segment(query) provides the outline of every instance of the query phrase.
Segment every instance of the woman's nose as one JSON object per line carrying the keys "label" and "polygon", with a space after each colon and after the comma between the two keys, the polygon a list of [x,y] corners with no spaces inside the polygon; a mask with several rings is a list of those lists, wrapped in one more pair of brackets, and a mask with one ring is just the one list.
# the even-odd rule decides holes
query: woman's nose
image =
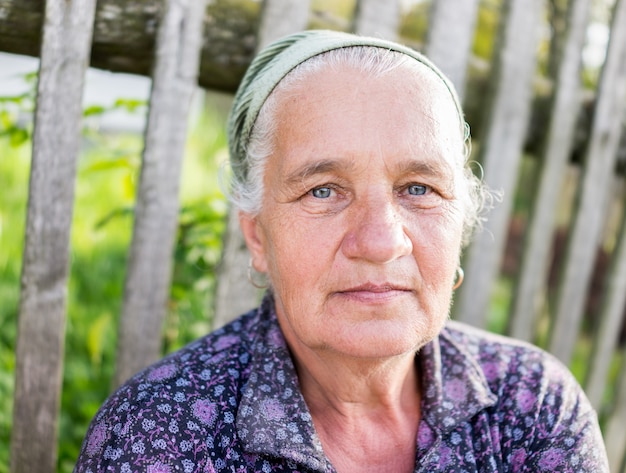
{"label": "woman's nose", "polygon": [[378,264],[384,264],[411,253],[413,249],[411,240],[406,232],[406,228],[402,219],[392,202],[371,201],[359,206],[351,217],[351,227],[346,234],[342,243],[342,249],[345,256],[352,259],[361,259]]}

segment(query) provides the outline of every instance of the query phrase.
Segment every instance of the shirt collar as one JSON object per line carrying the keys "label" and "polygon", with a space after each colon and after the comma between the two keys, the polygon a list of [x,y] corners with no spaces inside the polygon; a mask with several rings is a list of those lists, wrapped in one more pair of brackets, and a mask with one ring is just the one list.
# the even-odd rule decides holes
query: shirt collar
{"label": "shirt collar", "polygon": [[301,464],[314,471],[335,471],[323,451],[321,443],[316,433],[311,416],[300,390],[297,374],[287,346],[277,321],[271,297],[266,296],[258,312],[259,321],[257,334],[251,347],[250,376],[243,388],[236,419],[237,432],[245,450],[250,453],[265,454]]}
{"label": "shirt collar", "polygon": [[[335,471],[323,451],[321,443],[316,433],[310,413],[301,393],[295,368],[275,314],[272,298],[267,295],[258,311],[259,321],[257,335],[251,348],[250,376],[243,388],[236,420],[237,432],[245,450],[251,453],[266,454],[302,464],[314,471]],[[497,398],[490,390],[484,374],[468,349],[455,341],[444,327],[439,337],[423,347],[418,356],[422,373],[423,396],[422,403],[422,418],[428,425],[437,438],[466,421],[482,410],[494,404]]]}
{"label": "shirt collar", "polygon": [[476,354],[471,353],[467,347],[459,343],[451,336],[448,328],[444,328],[437,339],[423,347],[419,355],[423,383],[422,418],[428,423],[432,430],[442,435],[470,419],[479,412],[495,404],[498,397],[491,391],[483,371],[476,360]]}

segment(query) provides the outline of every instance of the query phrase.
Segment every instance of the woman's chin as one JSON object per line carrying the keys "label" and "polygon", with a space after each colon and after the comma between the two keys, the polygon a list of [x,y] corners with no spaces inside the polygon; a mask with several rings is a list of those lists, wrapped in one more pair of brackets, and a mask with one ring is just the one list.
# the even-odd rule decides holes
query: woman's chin
{"label": "woman's chin", "polygon": [[369,320],[343,327],[336,327],[331,330],[335,333],[325,344],[326,349],[349,357],[365,359],[385,359],[404,355],[413,354],[436,337],[440,329],[440,324],[416,324],[414,320],[410,325],[397,320]]}

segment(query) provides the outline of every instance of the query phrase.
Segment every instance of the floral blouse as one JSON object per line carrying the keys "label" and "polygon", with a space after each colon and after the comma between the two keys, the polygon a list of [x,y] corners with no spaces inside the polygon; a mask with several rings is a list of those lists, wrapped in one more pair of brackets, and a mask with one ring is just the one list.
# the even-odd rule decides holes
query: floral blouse
{"label": "floral blouse", "polygon": [[[294,366],[276,318],[272,298],[267,295],[261,306],[226,326],[178,351],[130,379],[107,400],[91,422],[74,472],[79,473],[116,472],[180,473],[249,472],[332,472],[336,471],[324,453],[299,386]],[[596,414],[576,381],[564,366],[547,353],[531,346],[450,321],[437,338],[415,355],[421,369],[423,392],[421,417],[416,442],[415,472],[609,472]]]}

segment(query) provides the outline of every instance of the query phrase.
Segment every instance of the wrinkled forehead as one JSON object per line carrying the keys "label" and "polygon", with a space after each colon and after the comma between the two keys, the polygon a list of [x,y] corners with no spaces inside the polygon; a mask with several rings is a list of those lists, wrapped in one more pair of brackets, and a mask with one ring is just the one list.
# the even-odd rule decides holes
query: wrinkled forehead
{"label": "wrinkled forehead", "polygon": [[453,102],[439,80],[427,70],[416,70],[414,64],[396,68],[381,76],[373,76],[351,65],[342,66],[314,68],[284,88],[287,78],[275,89],[267,103],[270,111],[263,110],[260,125],[262,129],[272,121],[271,156],[278,160],[299,159],[310,156],[321,161],[341,156],[360,161],[379,155],[385,157],[389,166],[398,158],[428,162],[428,167],[443,166],[454,172],[463,167],[465,159],[463,140]]}
{"label": "wrinkled forehead", "polygon": [[429,59],[412,49],[393,42],[332,31],[314,30],[297,33],[281,39],[263,49],[255,58],[248,69],[235,96],[228,125],[228,134],[231,159],[235,165],[245,160],[245,153],[254,124],[261,108],[271,93],[287,74],[299,65],[314,57],[333,50],[351,47],[368,47],[379,48],[404,54],[430,70],[441,83],[455,107],[460,123],[463,123],[463,113],[454,87],[445,76]]}
{"label": "wrinkled forehead", "polygon": [[298,72],[291,71],[275,88],[266,102],[271,112],[263,111],[265,121],[272,120],[275,133],[295,133],[290,114],[304,113],[307,117],[307,129],[325,125],[315,118],[322,115],[321,122],[331,122],[344,120],[357,121],[364,127],[372,121],[372,130],[397,129],[419,141],[420,147],[426,147],[430,141],[433,146],[445,147],[453,154],[463,158],[463,146],[464,138],[455,104],[444,84],[429,68],[413,60],[393,62],[374,71],[353,60],[346,61],[340,57],[333,61],[318,60],[322,56],[317,56],[306,63],[320,63],[303,69],[304,63],[297,68]]}

